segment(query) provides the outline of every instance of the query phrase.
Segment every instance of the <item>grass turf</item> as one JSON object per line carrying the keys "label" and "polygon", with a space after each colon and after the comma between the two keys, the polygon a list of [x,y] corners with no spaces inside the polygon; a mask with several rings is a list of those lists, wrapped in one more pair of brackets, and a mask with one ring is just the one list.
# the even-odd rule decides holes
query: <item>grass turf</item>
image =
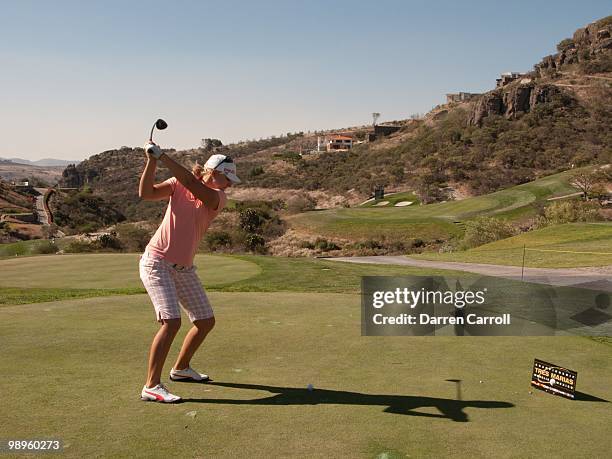
{"label": "grass turf", "polygon": [[[495,264],[521,266],[523,258],[523,247],[526,246],[525,257],[525,265],[529,267],[544,267],[555,268],[589,266],[603,266],[612,265],[612,223],[573,223],[553,226],[525,233],[465,251],[445,253],[428,253],[416,255],[410,257],[438,261],[448,261]],[[573,253],[575,252],[590,252],[588,253]]]}
{"label": "grass turf", "polygon": [[[501,457],[562,456],[603,457],[609,453],[609,404],[601,401],[570,401],[532,390],[528,384],[534,356],[579,370],[578,388],[581,392],[610,400],[612,396],[609,380],[612,346],[577,337],[519,338],[388,337],[372,338],[360,336],[358,294],[271,292],[267,293],[215,292],[210,294],[219,323],[192,364],[212,374],[216,384],[170,384],[186,401],[180,405],[164,405],[140,402],[139,395],[145,376],[148,345],[157,327],[147,295],[82,299],[1,308],[0,314],[1,371],[3,375],[3,438],[58,438],[64,440],[66,457],[423,457]],[[164,379],[187,328],[182,327],[171,352]],[[457,384],[448,379],[461,380],[461,401],[457,395]],[[305,390],[308,384],[314,384],[315,391]]]}
{"label": "grass turf", "polygon": [[[216,383],[204,385],[172,383],[171,387],[185,399],[185,403],[171,406],[140,402],[139,393],[145,377],[148,346],[157,328],[149,298],[145,295],[68,299],[34,304],[8,305],[0,309],[0,370],[4,376],[3,438],[55,437],[65,441],[67,457],[111,456],[116,457],[284,457],[334,457],[477,456],[521,457],[539,454],[602,456],[608,451],[605,441],[609,404],[583,396],[579,401],[569,401],[531,390],[528,382],[534,356],[579,370],[579,391],[609,400],[612,396],[610,387],[600,382],[609,379],[612,350],[609,339],[592,340],[579,337],[506,338],[502,337],[397,337],[374,338],[360,337],[359,276],[366,274],[393,275],[426,273],[422,270],[401,267],[339,264],[322,260],[263,257],[199,257],[197,261],[217,317],[218,325],[195,358],[193,365],[211,373]],[[137,283],[137,254],[92,254],[36,257],[0,261],[2,293],[11,289],[32,295],[47,290],[108,295],[122,292],[117,283],[134,294]],[[186,329],[182,327],[164,372],[164,380]],[[461,380],[461,401],[457,396],[456,383],[447,379]],[[81,277],[83,289],[67,288]],[[312,393],[305,389],[309,383],[316,387]],[[21,281],[21,288],[8,285]]]}

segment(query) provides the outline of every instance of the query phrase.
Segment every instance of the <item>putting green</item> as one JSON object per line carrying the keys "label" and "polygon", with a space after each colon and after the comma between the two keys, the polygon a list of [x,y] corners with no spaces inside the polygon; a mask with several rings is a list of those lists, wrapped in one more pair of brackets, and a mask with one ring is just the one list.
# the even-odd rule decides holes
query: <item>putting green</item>
{"label": "putting green", "polygon": [[[23,304],[77,298],[145,293],[138,275],[138,254],[106,254],[54,255],[0,260],[1,277],[0,282],[0,305]],[[306,291],[317,292],[354,293],[359,291],[361,275],[380,275],[437,274],[445,271],[386,265],[359,265],[309,258],[292,258],[248,255],[234,256],[219,256],[197,255],[196,261],[200,278],[208,291],[220,290],[227,291]]]}
{"label": "putting green", "polygon": [[[16,258],[0,260],[0,287],[47,288],[115,288],[142,287],[139,275],[139,254],[67,254]],[[254,263],[232,257],[204,255],[197,255],[195,261],[200,276],[204,284],[226,284],[246,279],[260,273],[260,268]]]}
{"label": "putting green", "polygon": [[[3,438],[59,438],[65,442],[67,457],[422,457],[506,457],[555,456],[606,457],[609,453],[610,404],[600,401],[570,401],[532,390],[529,383],[534,356],[578,370],[578,390],[595,396],[612,400],[610,381],[612,346],[580,337],[513,338],[491,337],[360,337],[359,295],[324,293],[239,293],[211,292],[210,296],[219,322],[192,364],[212,374],[217,384],[169,384],[186,402],[175,406],[140,402],[139,397],[145,374],[148,347],[157,327],[147,295],[108,297],[4,307],[0,311],[0,371],[3,377]],[[186,330],[183,326],[172,349],[164,380]],[[314,385],[315,391],[305,390],[309,383]]]}

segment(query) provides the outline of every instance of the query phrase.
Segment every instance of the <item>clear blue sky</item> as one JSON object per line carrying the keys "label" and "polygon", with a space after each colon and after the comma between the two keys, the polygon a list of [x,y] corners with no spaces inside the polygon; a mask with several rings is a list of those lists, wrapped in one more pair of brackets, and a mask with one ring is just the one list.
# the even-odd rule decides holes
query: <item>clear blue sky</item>
{"label": "clear blue sky", "polygon": [[443,102],[445,92],[464,91],[479,92],[493,89],[495,77],[503,71],[527,71],[544,56],[555,52],[555,44],[581,26],[612,13],[610,1],[389,1],[143,1],[108,1],[88,2],[80,1],[2,1],[0,16],[0,103],[0,157],[83,159],[106,149],[142,144],[155,117],[163,116],[171,127],[157,138],[162,145],[185,148],[197,146],[203,137],[220,138],[224,143],[291,132],[369,124],[373,110],[382,113],[381,120],[403,119]]}

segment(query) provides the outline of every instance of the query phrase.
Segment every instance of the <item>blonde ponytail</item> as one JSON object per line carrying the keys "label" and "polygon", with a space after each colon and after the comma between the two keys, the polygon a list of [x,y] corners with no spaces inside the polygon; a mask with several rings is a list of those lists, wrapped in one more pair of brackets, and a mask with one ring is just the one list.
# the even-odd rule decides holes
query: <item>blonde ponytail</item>
{"label": "blonde ponytail", "polygon": [[201,165],[196,161],[192,168],[192,172],[193,174],[196,178],[201,179],[204,173],[204,167]]}
{"label": "blonde ponytail", "polygon": [[199,180],[205,179],[209,178],[207,176],[211,174],[213,170],[207,167],[205,167],[201,165],[196,161],[192,168],[192,172],[195,177]]}

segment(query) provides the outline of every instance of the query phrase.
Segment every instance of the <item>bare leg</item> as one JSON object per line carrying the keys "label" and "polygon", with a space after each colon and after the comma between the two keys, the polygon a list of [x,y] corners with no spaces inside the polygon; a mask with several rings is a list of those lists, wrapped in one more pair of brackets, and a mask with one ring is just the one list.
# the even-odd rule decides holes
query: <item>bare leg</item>
{"label": "bare leg", "polygon": [[148,366],[148,373],[146,386],[150,388],[159,384],[164,363],[166,359],[173,341],[181,325],[181,318],[177,319],[166,319],[162,320],[162,325],[155,336],[151,345]]}
{"label": "bare leg", "polygon": [[193,326],[188,332],[184,339],[183,344],[176,362],[173,368],[176,370],[181,370],[189,367],[191,359],[215,324],[215,320],[213,316],[212,318],[199,320],[194,321]]}

